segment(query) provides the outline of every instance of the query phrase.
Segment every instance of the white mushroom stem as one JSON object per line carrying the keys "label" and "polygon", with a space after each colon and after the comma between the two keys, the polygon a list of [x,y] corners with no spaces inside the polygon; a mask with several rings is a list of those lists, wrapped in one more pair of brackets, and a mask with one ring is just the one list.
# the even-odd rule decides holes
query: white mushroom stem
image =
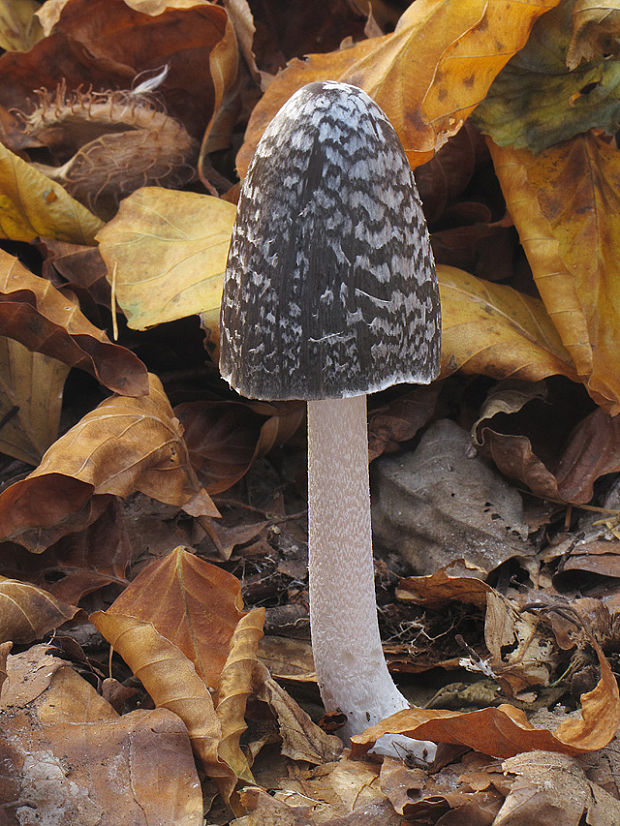
{"label": "white mushroom stem", "polygon": [[323,703],[328,711],[341,710],[347,717],[347,723],[339,733],[347,738],[410,705],[395,686],[387,668],[383,653],[377,617],[371,533],[366,404],[366,395],[351,398],[308,402],[309,576],[311,629],[314,660]]}

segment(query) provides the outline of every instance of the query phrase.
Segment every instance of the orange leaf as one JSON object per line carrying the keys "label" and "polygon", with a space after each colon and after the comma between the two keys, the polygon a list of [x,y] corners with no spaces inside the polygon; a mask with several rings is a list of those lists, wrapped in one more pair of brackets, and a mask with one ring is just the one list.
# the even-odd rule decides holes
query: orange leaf
{"label": "orange leaf", "polygon": [[222,670],[229,655],[231,642],[239,621],[244,617],[240,583],[233,575],[216,566],[202,560],[184,548],[179,546],[165,557],[150,564],[137,576],[108,609],[108,614],[130,616],[152,623],[159,633],[175,644],[194,665],[207,686],[214,692],[218,689]]}
{"label": "orange leaf", "polygon": [[609,664],[598,645],[592,642],[598,656],[601,670],[601,679],[595,688],[581,697],[582,706],[581,719],[564,721],[554,732],[532,726],[522,711],[508,704],[467,713],[439,710],[414,709],[401,711],[352,738],[352,757],[358,757],[367,752],[381,735],[388,733],[397,733],[418,739],[464,745],[494,757],[509,757],[524,751],[545,750],[573,755],[601,749],[613,739],[620,721],[620,698],[616,681]]}
{"label": "orange leaf", "polygon": [[243,147],[237,157],[237,165],[240,175],[244,176],[261,134],[275,113],[297,89],[307,83],[320,80],[336,80],[361,86],[385,110],[400,138],[413,168],[428,161],[449,136],[456,134],[467,117],[484,97],[494,78],[513,55],[524,46],[535,20],[559,1],[488,3],[478,0],[418,0],[406,10],[392,34],[360,42],[336,52],[311,55],[302,61],[294,60],[273,81],[252,114]]}

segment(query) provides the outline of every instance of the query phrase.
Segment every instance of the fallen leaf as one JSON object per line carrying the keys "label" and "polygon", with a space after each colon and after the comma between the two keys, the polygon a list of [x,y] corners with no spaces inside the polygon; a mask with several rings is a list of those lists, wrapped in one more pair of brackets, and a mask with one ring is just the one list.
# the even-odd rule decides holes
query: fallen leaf
{"label": "fallen leaf", "polygon": [[0,544],[0,556],[5,560],[0,569],[3,574],[12,578],[26,580],[48,591],[59,600],[77,605],[84,596],[109,584],[126,585],[125,571],[131,557],[132,548],[126,533],[118,498],[110,497],[110,503],[98,518],[80,532],[68,534],[39,555],[34,555],[18,545],[7,543]]}
{"label": "fallen leaf", "polygon": [[460,270],[442,265],[437,268],[442,308],[442,378],[458,370],[468,373],[487,375],[497,379],[516,378],[525,381],[537,381],[549,375],[560,374],[577,381],[576,372],[571,359],[541,301],[521,293],[508,286],[484,281]]}
{"label": "fallen leaf", "polygon": [[47,592],[28,583],[0,576],[0,642],[11,641],[15,643],[28,643],[38,639],[72,619],[80,611],[77,607],[66,603]]}
{"label": "fallen leaf", "polygon": [[450,602],[457,602],[470,604],[482,609],[486,608],[488,594],[494,589],[480,578],[460,576],[451,576],[442,569],[429,576],[410,576],[400,580],[396,593],[397,599],[414,602],[432,609],[438,609]]}
{"label": "fallen leaf", "polygon": [[231,643],[240,620],[245,616],[239,580],[221,568],[201,559],[183,547],[178,547],[161,559],[152,562],[126,587],[106,613],[130,616],[145,622],[151,622],[160,634],[177,646],[194,665],[199,675],[214,694],[218,691],[221,673],[229,656]]}
{"label": "fallen leaf", "polygon": [[116,297],[127,317],[129,326],[138,329],[219,308],[229,243],[236,212],[234,205],[214,197],[147,186],[124,200],[117,216],[98,233],[100,251],[108,269],[108,280],[113,283]]}
{"label": "fallen leaf", "polygon": [[610,826],[620,818],[620,802],[599,786],[589,780],[582,766],[575,759],[565,755],[538,751],[518,755],[502,762],[502,768],[505,773],[516,776],[507,797],[494,822],[495,826],[526,826],[531,823],[556,823],[560,813],[562,826],[577,826],[584,822]]}
{"label": "fallen leaf", "polygon": [[598,54],[582,65],[576,65],[574,58],[569,58],[572,16],[575,10],[575,0],[559,4],[537,21],[525,46],[497,76],[474,115],[474,122],[484,133],[489,134],[498,146],[512,146],[517,149],[527,149],[537,153],[595,128],[603,129],[609,134],[615,134],[620,113],[618,98],[620,79],[620,65],[608,55]]}
{"label": "fallen leaf", "polygon": [[258,697],[269,704],[276,717],[282,742],[282,754],[293,760],[302,761],[318,765],[338,759],[343,749],[342,741],[338,737],[325,733],[278,683],[273,680],[265,670]]}
{"label": "fallen leaf", "polygon": [[95,235],[103,223],[85,207],[67,193],[63,188],[0,143],[0,190],[2,194],[0,201],[0,238],[29,242],[40,236],[82,244],[93,244]]}
{"label": "fallen leaf", "polygon": [[[239,619],[230,641],[230,651],[220,674],[216,712],[221,724],[222,735],[218,748],[218,755],[234,772],[237,778],[253,784],[254,781],[247,758],[240,746],[240,738],[247,727],[244,719],[247,699],[253,692],[253,674],[257,659],[257,651],[258,643],[263,634],[265,608],[255,608]],[[230,784],[229,791],[224,793],[225,800],[229,798],[234,788],[234,784]]]}
{"label": "fallen leaf", "polygon": [[565,720],[554,732],[532,726],[522,711],[508,704],[466,713],[438,710],[414,709],[398,712],[365,732],[352,738],[352,758],[358,758],[367,752],[381,735],[388,733],[404,734],[415,739],[466,745],[480,752],[498,757],[509,757],[522,752],[540,750],[557,752],[572,755],[598,750],[608,744],[614,736],[620,720],[620,698],[616,681],[610,666],[597,644],[593,642],[601,669],[601,677],[595,688],[581,697],[581,718]]}
{"label": "fallen leaf", "polygon": [[604,2],[600,0],[577,0],[572,10],[572,34],[566,57],[566,64],[572,71],[583,61],[589,62],[594,60],[612,55],[618,58],[618,41],[617,36],[620,29],[619,11],[615,0]]}
{"label": "fallen leaf", "polygon": [[253,111],[242,148],[237,156],[237,166],[240,176],[244,176],[259,139],[267,125],[277,111],[298,88],[313,81],[335,80],[354,84],[364,89],[386,113],[398,134],[413,168],[429,160],[437,149],[452,135],[457,133],[470,113],[485,96],[493,80],[514,53],[524,46],[535,21],[540,15],[557,4],[557,0],[519,3],[511,1],[500,6],[467,0],[419,0],[406,10],[392,34],[363,41],[338,51],[307,56],[303,61],[294,60],[273,81]]}
{"label": "fallen leaf", "polygon": [[372,502],[372,523],[377,543],[385,550],[397,551],[417,573],[430,574],[451,564],[454,573],[476,570],[485,575],[511,556],[528,557],[534,550],[526,541],[527,533],[520,494],[506,483],[481,457],[471,456],[470,436],[450,419],[440,419],[427,429],[415,451],[395,456],[382,456],[373,464],[374,486]]}
{"label": "fallen leaf", "polygon": [[20,342],[28,348],[59,360],[71,367],[78,367],[92,374],[105,386],[119,393],[140,396],[148,392],[148,382],[145,365],[129,350],[111,342],[104,333],[89,322],[81,312],[76,301],[66,294],[61,293],[48,281],[31,273],[14,257],[0,249],[0,318],[3,334]]}
{"label": "fallen leaf", "polygon": [[[548,149],[536,156],[525,150],[501,148],[489,142],[494,165],[505,197],[547,311],[574,363],[576,372],[595,401],[613,415],[620,411],[620,382],[617,369],[618,331],[620,327],[620,301],[616,239],[620,232],[620,162],[616,148],[591,133]],[[563,374],[572,377],[569,370]]]}
{"label": "fallen leaf", "polygon": [[183,509],[191,515],[219,515],[208,494],[199,486],[190,464],[179,423],[175,417],[158,378],[150,375],[151,391],[148,396],[137,398],[117,396],[105,400],[52,445],[37,468],[27,477],[6,488],[0,495],[0,537],[14,540],[33,528],[66,527],[65,534],[75,530],[69,521],[95,497],[108,494],[124,497],[137,490]]}
{"label": "fallen leaf", "polygon": [[119,717],[88,682],[80,677],[65,663],[44,653],[45,648],[41,646],[8,658],[8,676],[2,694],[3,720],[2,760],[7,769],[7,781],[2,788],[1,802],[5,811],[21,800],[19,811],[36,812],[41,822],[57,823],[61,811],[63,826],[83,826],[87,823],[105,822],[113,811],[116,826],[132,826],[137,823],[175,823],[184,826],[200,826],[203,821],[201,790],[186,731],[181,721],[167,710],[138,711]]}
{"label": "fallen leaf", "polygon": [[0,336],[0,387],[2,392],[0,396],[0,451],[31,465],[37,465],[46,449],[53,443],[58,434],[64,384],[70,368],[61,362],[41,353],[32,352],[15,340]]}
{"label": "fallen leaf", "polygon": [[217,753],[218,745],[221,738],[221,728],[209,690],[197,673],[192,663],[177,646],[158,633],[152,623],[139,620],[131,616],[99,611],[91,615],[90,619],[140,680],[158,708],[165,708],[175,713],[185,724],[194,750],[207,774],[219,780],[223,778],[228,784],[234,776],[232,770],[219,760]]}
{"label": "fallen leaf", "polygon": [[414,438],[416,434],[432,417],[441,387],[440,382],[435,382],[429,387],[415,387],[387,404],[370,410],[368,427],[369,449],[369,458],[371,462],[383,453],[394,453],[400,449],[400,443]]}
{"label": "fallen leaf", "polygon": [[1,0],[0,5],[0,48],[9,51],[28,51],[43,35],[43,30],[35,14],[40,7],[36,0],[23,0],[17,4],[9,0]]}

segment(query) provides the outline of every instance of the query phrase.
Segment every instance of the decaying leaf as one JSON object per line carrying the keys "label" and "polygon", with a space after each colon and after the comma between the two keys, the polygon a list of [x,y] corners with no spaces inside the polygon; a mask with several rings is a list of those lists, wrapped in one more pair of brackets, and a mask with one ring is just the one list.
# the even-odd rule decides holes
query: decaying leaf
{"label": "decaying leaf", "polygon": [[91,324],[81,312],[77,303],[70,295],[63,294],[46,279],[34,275],[21,264],[18,259],[0,249],[0,321],[4,335],[17,340],[29,349],[57,359],[71,367],[79,367],[94,375],[102,384],[119,393],[140,396],[148,392],[148,382],[145,365],[129,350],[108,340],[106,334]]}
{"label": "decaying leaf", "polygon": [[38,464],[44,452],[57,437],[64,384],[70,368],[61,362],[43,354],[30,351],[17,341],[1,336],[0,341],[0,387],[2,391],[0,398],[0,451],[32,465]]}
{"label": "decaying leaf", "polygon": [[110,495],[125,496],[137,490],[183,509],[192,515],[219,515],[208,494],[200,486],[190,465],[179,422],[174,415],[158,378],[150,375],[150,395],[138,398],[116,396],[105,400],[51,446],[37,468],[27,477],[8,487],[0,496],[0,535],[6,539],[16,538],[35,528],[44,528],[67,524],[66,534],[75,530],[69,519],[86,507],[93,496]]}
{"label": "decaying leaf", "polygon": [[235,206],[223,200],[206,195],[145,187],[124,200],[117,216],[98,233],[101,254],[108,268],[108,278],[131,327],[138,329],[219,308],[229,243],[236,212]]}
{"label": "decaying leaf", "polygon": [[112,646],[122,657],[147,690],[156,706],[173,712],[182,719],[187,729],[194,751],[199,758],[206,772],[212,776],[233,776],[233,772],[218,760],[217,749],[221,736],[221,727],[215,712],[210,692],[190,661],[177,646],[158,633],[152,623],[142,621],[130,616],[100,611],[91,615],[90,619]]}
{"label": "decaying leaf", "polygon": [[[617,368],[618,334],[620,327],[620,278],[616,276],[618,269],[617,239],[620,235],[620,160],[617,149],[598,136],[590,133],[552,147],[535,156],[526,150],[500,148],[490,142],[491,154],[502,189],[547,311],[575,365],[575,370],[594,400],[613,416],[620,410],[620,382]],[[572,379],[573,373],[559,370]]]}
{"label": "decaying leaf", "polygon": [[107,613],[131,616],[143,621],[152,623],[159,633],[176,645],[193,664],[206,685],[215,695],[219,687],[220,676],[229,656],[231,642],[239,622],[245,616],[239,580],[230,573],[201,559],[183,547],[178,547],[160,560],[153,561],[135,578],[109,608]]}
{"label": "decaying leaf", "polygon": [[[612,46],[608,53],[595,55],[586,63],[579,65],[575,54],[568,56],[571,45],[571,20],[577,5],[575,0],[564,0],[537,22],[526,45],[510,62],[497,77],[474,115],[474,122],[500,146],[510,145],[518,149],[526,148],[536,153],[595,128],[600,128],[611,134],[615,133],[620,115],[618,96],[620,81],[620,63],[610,58],[617,47]],[[613,43],[614,37],[607,34],[608,41]]]}
{"label": "decaying leaf", "polygon": [[2,693],[3,735],[0,753],[8,775],[0,796],[4,811],[14,809],[17,801],[26,813],[35,812],[40,822],[57,823],[61,812],[63,826],[77,826],[109,820],[111,811],[117,826],[132,826],[138,822],[175,823],[181,826],[199,826],[203,821],[201,790],[186,731],[178,717],[167,710],[135,711],[120,718],[92,686],[62,661],[46,654],[44,646],[8,658],[8,675]]}
{"label": "decaying leaf", "polygon": [[497,5],[468,0],[419,0],[406,10],[393,34],[362,41],[340,51],[312,55],[303,61],[295,60],[272,82],[253,112],[237,162],[239,174],[244,176],[261,134],[275,113],[296,90],[306,83],[321,80],[337,80],[361,86],[385,111],[400,137],[412,167],[428,161],[448,137],[458,132],[469,114],[484,97],[494,78],[514,53],[523,47],[533,24],[540,15],[557,4],[557,0]]}
{"label": "decaying leaf", "polygon": [[79,610],[76,606],[70,605],[31,584],[0,576],[0,642],[28,643],[41,638],[47,633],[75,617]]}
{"label": "decaying leaf", "polygon": [[599,58],[613,56],[618,58],[618,34],[620,30],[620,18],[617,0],[608,0],[604,3],[599,0],[577,0],[572,10],[572,35],[566,58],[566,63],[570,70],[575,69],[583,60],[588,62]]}
{"label": "decaying leaf", "polygon": [[466,745],[482,753],[500,757],[508,757],[526,751],[542,750],[574,755],[596,750],[608,744],[614,736],[620,720],[620,698],[616,681],[610,666],[599,647],[593,643],[599,660],[602,675],[594,689],[581,697],[581,718],[565,720],[554,732],[533,727],[523,712],[508,704],[467,713],[414,709],[398,712],[379,724],[352,738],[352,757],[362,756],[384,733],[398,733],[418,739]]}
{"label": "decaying leaf", "polygon": [[218,757],[231,767],[237,777],[248,782],[254,782],[246,756],[240,746],[240,737],[247,728],[244,718],[247,699],[252,692],[253,672],[257,659],[258,642],[263,634],[265,608],[255,608],[240,618],[230,641],[230,651],[220,674],[216,712],[221,724],[222,736],[218,748]]}

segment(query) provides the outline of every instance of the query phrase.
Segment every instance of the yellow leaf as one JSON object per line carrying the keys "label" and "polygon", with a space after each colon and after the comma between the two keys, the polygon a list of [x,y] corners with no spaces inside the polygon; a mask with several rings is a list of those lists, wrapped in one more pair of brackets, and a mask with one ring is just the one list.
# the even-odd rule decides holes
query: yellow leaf
{"label": "yellow leaf", "polygon": [[0,144],[0,238],[29,242],[40,236],[81,244],[92,244],[96,233],[103,225],[102,221],[69,195],[63,188]]}
{"label": "yellow leaf", "polygon": [[612,415],[620,413],[620,373],[617,368],[620,348],[620,180],[620,158],[614,145],[590,133],[552,147],[536,155],[507,147],[501,148],[489,141],[492,156],[508,207],[517,229],[546,309],[592,398]]}
{"label": "yellow leaf", "polygon": [[41,6],[34,0],[0,0],[0,47],[8,51],[27,51],[43,37],[43,29],[35,14]]}
{"label": "yellow leaf", "polygon": [[299,87],[312,81],[335,80],[351,83],[364,89],[386,113],[400,137],[412,168],[428,161],[450,136],[457,133],[465,120],[485,95],[494,78],[513,55],[524,46],[534,23],[539,16],[557,4],[559,0],[539,0],[496,2],[481,0],[415,0],[404,13],[395,31],[385,36],[366,40],[336,52],[312,55],[302,61],[294,60],[274,80],[252,114],[243,146],[237,158],[237,166],[241,175],[245,174],[259,138],[274,114]]}
{"label": "yellow leaf", "polygon": [[536,381],[553,374],[560,374],[576,380],[573,364],[540,300],[522,294],[508,286],[485,281],[456,268],[441,265],[437,268],[442,308],[442,375],[446,376],[460,369],[467,373],[488,375],[498,379],[515,378],[526,381]]}
{"label": "yellow leaf", "polygon": [[100,251],[108,269],[108,278],[113,285],[117,299],[127,316],[130,328],[141,329],[202,312],[219,310],[229,243],[236,212],[235,205],[214,197],[147,186],[137,191],[123,201],[116,217],[99,232]]}

